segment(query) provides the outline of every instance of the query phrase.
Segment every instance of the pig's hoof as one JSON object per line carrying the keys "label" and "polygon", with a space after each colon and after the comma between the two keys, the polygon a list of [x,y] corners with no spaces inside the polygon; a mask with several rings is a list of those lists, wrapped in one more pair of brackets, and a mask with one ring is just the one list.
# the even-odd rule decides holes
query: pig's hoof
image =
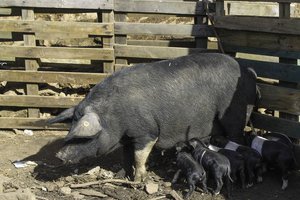
{"label": "pig's hoof", "polygon": [[253,183],[248,183],[246,187],[247,188],[249,188],[253,186]]}
{"label": "pig's hoof", "polygon": [[137,182],[144,182],[147,176],[147,173],[142,173],[144,174],[136,174],[134,178],[134,181]]}

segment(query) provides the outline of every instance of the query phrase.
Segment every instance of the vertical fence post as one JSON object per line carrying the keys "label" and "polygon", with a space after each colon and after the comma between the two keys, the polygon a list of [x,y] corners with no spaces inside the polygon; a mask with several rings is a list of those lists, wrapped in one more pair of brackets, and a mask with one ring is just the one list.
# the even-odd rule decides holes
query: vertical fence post
{"label": "vertical fence post", "polygon": [[[38,63],[36,59],[25,59],[25,70],[28,71],[37,71],[39,67]],[[23,37],[24,41],[24,46],[36,46],[36,39],[34,34],[29,34],[25,33]],[[38,89],[38,84],[26,84],[26,94],[29,95],[38,95],[38,93],[39,87]],[[34,20],[34,10],[32,9],[22,9],[22,19],[25,20]],[[28,111],[28,117],[33,117],[38,118],[39,116],[39,109],[31,108],[29,108]]]}
{"label": "vertical fence post", "polygon": [[[207,45],[208,39],[207,37],[196,37],[195,40],[196,46],[195,44],[196,48],[202,48],[207,49]],[[195,16],[194,19],[194,24],[207,25],[208,25],[208,20],[207,16]],[[201,7],[202,5],[204,10],[206,5],[208,10],[208,5],[207,5],[202,1],[203,2],[197,2],[196,6],[200,6],[200,3],[202,4]]]}
{"label": "vertical fence post", "polygon": [[[279,18],[285,19],[289,19],[290,17],[290,3],[279,3]],[[299,117],[298,115],[294,115],[282,112],[280,112],[279,115],[280,118],[283,118],[295,121],[299,121]],[[280,63],[295,64],[297,64],[297,59],[292,59],[284,58],[280,57],[279,60]],[[297,86],[297,84],[296,83],[292,83],[283,81],[280,81],[280,85],[287,87],[296,88]]]}
{"label": "vertical fence post", "polygon": [[[216,9],[215,16],[225,16],[224,1],[225,0],[216,0]],[[218,49],[222,51],[223,51],[222,42],[223,41],[219,41],[220,39],[217,35],[216,36],[218,40]],[[235,53],[231,53],[233,57],[235,57]]]}
{"label": "vertical fence post", "polygon": [[[98,14],[98,20],[99,22],[114,23],[114,11],[112,10],[105,10],[96,14]],[[108,48],[113,49],[114,45],[114,34],[113,36],[103,37],[102,38],[102,47],[104,48]],[[115,71],[114,66],[114,61],[103,62],[103,72],[106,73],[112,73]]]}
{"label": "vertical fence post", "polygon": [[[128,65],[128,63],[127,59],[121,58],[115,58],[116,67],[115,68],[117,72],[118,70],[122,69],[122,66],[124,66]],[[127,35],[116,35],[115,38],[115,42],[116,44],[120,44],[127,45]],[[115,16],[115,21],[118,22],[126,22],[126,14],[116,13]]]}

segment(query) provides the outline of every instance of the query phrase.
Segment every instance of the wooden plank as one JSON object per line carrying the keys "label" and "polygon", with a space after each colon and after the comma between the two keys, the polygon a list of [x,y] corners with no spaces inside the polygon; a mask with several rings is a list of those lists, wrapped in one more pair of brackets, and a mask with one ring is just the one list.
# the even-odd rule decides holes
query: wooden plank
{"label": "wooden plank", "polygon": [[187,36],[208,37],[213,37],[214,35],[213,31],[211,27],[206,25],[198,25],[176,24],[160,24],[140,23],[116,22],[115,25],[115,33],[118,34],[131,34],[135,35],[139,34],[150,35],[182,35]]}
{"label": "wooden plank", "polygon": [[6,32],[0,31],[0,40],[3,39],[12,39],[12,33],[10,32]]}
{"label": "wooden plank", "polygon": [[214,18],[215,22],[215,27],[224,29],[233,30],[251,31],[271,33],[286,34],[300,35],[300,20],[299,18],[287,19],[282,19],[267,17],[262,17],[234,16],[225,16],[219,17],[217,16]]}
{"label": "wooden plank", "polygon": [[300,81],[300,68],[298,65],[292,64],[277,63],[261,61],[250,60],[237,58],[236,59],[242,67],[249,67],[254,69],[258,75],[262,77],[275,79],[279,80],[292,82],[299,83]]}
{"label": "wooden plank", "polygon": [[[290,14],[290,8],[291,4],[289,3],[279,3],[279,18],[282,19],[291,19]],[[291,120],[299,122],[299,116],[297,115],[293,115],[287,112],[279,112],[279,117],[282,118]],[[279,61],[280,63],[297,64],[297,60],[296,59],[292,59],[281,57],[280,56]],[[293,88],[297,88],[298,83],[292,83],[284,81],[280,81],[279,84],[280,85],[287,87]]]}
{"label": "wooden plank", "polygon": [[[115,71],[118,71],[123,69],[127,67],[124,66],[128,66],[128,60],[124,58],[117,58],[116,56],[115,63]],[[115,42],[116,44],[127,45],[127,35],[125,34],[116,34],[115,38]],[[115,13],[115,23],[122,22],[126,22],[126,18],[127,18],[126,14]],[[116,33],[116,28],[115,31]]]}
{"label": "wooden plank", "polygon": [[183,56],[195,53],[208,52],[213,52],[213,51],[205,49],[197,48],[186,48],[166,47],[158,47],[148,46],[146,49],[144,46],[126,45],[117,45],[116,43],[115,48],[115,56],[118,57],[139,58],[163,59],[175,58],[181,56]]}
{"label": "wooden plank", "polygon": [[113,0],[86,0],[82,1],[66,0],[50,0],[52,1],[46,0],[21,0],[23,1],[17,0],[1,0],[0,3],[0,7],[25,7],[46,8],[53,8],[84,9],[113,9]]}
{"label": "wooden plank", "polygon": [[250,53],[268,55],[278,56],[285,55],[281,57],[294,58],[300,58],[300,37],[295,35],[280,35],[276,34],[264,33],[245,31],[238,31],[219,29],[218,32],[222,42],[223,47],[226,51],[230,51]]}
{"label": "wooden plank", "polygon": [[12,13],[12,9],[10,8],[0,8],[0,15],[11,15]]}
{"label": "wooden plank", "polygon": [[287,113],[293,114],[300,115],[300,90],[296,89],[289,88],[270,85],[264,84],[258,84],[260,90],[262,95],[261,101],[259,106],[264,108],[268,108],[268,109],[281,111]]}
{"label": "wooden plank", "polygon": [[265,115],[253,112],[251,117],[254,127],[270,131],[283,133],[291,137],[296,138],[300,138],[300,123],[298,122],[278,118]]}
{"label": "wooden plank", "polygon": [[260,47],[251,47],[235,45],[225,44],[222,42],[224,50],[228,53],[233,52],[239,52],[252,54],[256,54],[270,56],[280,57],[291,58],[300,59],[300,52],[296,51],[290,51],[280,50],[264,49]]}
{"label": "wooden plank", "polygon": [[146,0],[148,1],[143,0],[139,1],[131,0],[115,0],[114,9],[115,11],[120,12],[144,13],[153,13],[170,14],[191,15],[206,15],[202,2],[190,2],[168,1],[164,1]]}
{"label": "wooden plank", "polygon": [[[25,59],[25,70],[30,71],[37,71],[39,67],[37,60],[33,59]],[[24,34],[23,39],[24,37],[24,46],[36,46],[36,39],[34,35],[32,34]],[[29,95],[38,95],[38,92],[39,88],[37,84],[26,84],[26,94]],[[34,10],[32,9],[22,9],[22,20],[34,20]],[[32,108],[28,109],[28,117],[34,117],[38,118],[39,116],[39,109],[30,109]]]}
{"label": "wooden plank", "polygon": [[12,129],[16,128],[17,129],[41,129],[60,130],[68,130],[70,127],[70,125],[66,124],[60,123],[49,125],[46,124],[46,119],[36,118],[16,118],[4,117],[0,117],[0,129]]}
{"label": "wooden plank", "polygon": [[128,45],[146,46],[153,46],[170,47],[182,47],[191,48],[195,48],[195,41],[193,40],[129,40],[127,41]]}
{"label": "wooden plank", "polygon": [[87,73],[65,72],[54,72],[36,71],[38,72],[30,71],[8,70],[0,70],[0,81],[16,82],[33,83],[60,83],[81,84],[96,84],[104,79],[110,75],[108,74],[104,73],[98,74],[100,73]]}
{"label": "wooden plank", "polygon": [[113,60],[114,58],[112,49],[89,48],[78,48],[56,47],[36,47],[14,46],[1,46],[0,57],[0,58],[5,57],[12,57],[35,58],[44,58],[67,59],[80,59],[101,60]]}
{"label": "wooden plank", "polygon": [[[113,23],[114,21],[114,12],[112,11],[102,11],[102,13],[98,13],[98,21],[100,16],[102,21],[102,22],[106,22]],[[103,48],[108,48],[112,50],[113,50],[114,42],[114,36],[112,37],[102,37],[102,44]],[[114,60],[109,62],[104,62],[103,65],[103,72],[106,73],[113,73],[115,71],[114,68]],[[102,16],[99,15],[101,14]]]}
{"label": "wooden plank", "polygon": [[0,106],[22,107],[33,108],[68,108],[78,104],[83,98],[81,97],[68,97],[52,96],[48,96],[28,95],[16,95],[18,96],[10,95],[0,95]]}
{"label": "wooden plank", "polygon": [[40,21],[18,20],[0,20],[0,31],[15,32],[22,32],[31,33],[42,32],[50,34],[53,33],[58,33],[65,34],[69,32],[76,32],[81,34],[90,35],[113,35],[113,27],[114,29],[113,23],[102,23],[80,22],[73,22],[51,21]]}
{"label": "wooden plank", "polygon": [[[280,3],[278,2],[287,3],[300,3],[300,0],[251,0],[251,2],[271,2]],[[249,0],[229,0],[232,1],[248,1],[249,3]]]}

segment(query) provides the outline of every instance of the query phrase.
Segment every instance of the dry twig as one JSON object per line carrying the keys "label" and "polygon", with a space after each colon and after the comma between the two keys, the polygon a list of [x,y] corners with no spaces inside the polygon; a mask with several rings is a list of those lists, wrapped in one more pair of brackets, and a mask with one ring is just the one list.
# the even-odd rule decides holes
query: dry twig
{"label": "dry twig", "polygon": [[135,182],[126,180],[118,179],[105,179],[107,180],[102,180],[90,182],[79,184],[72,184],[71,183],[70,188],[74,189],[77,188],[83,188],[88,187],[92,185],[97,185],[107,183],[118,183],[130,185],[138,185],[142,183],[138,182]]}

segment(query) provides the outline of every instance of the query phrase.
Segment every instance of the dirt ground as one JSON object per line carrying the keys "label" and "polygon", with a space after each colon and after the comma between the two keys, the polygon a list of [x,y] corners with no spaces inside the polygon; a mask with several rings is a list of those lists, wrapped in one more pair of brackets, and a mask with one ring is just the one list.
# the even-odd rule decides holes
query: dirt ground
{"label": "dirt ground", "polygon": [[[64,166],[54,155],[63,144],[63,138],[67,132],[47,131],[34,131],[32,136],[26,135],[21,131],[0,131],[0,167],[0,182],[3,186],[3,193],[0,192],[0,199],[2,194],[7,194],[24,189],[30,190],[36,199],[46,200],[63,199],[61,200],[82,199],[99,199],[101,195],[107,196],[103,199],[150,199],[154,200],[159,199],[174,199],[174,189],[180,196],[188,190],[183,180],[182,180],[171,189],[170,182],[176,170],[172,153],[168,152],[161,156],[161,151],[154,151],[149,159],[148,166],[149,175],[145,183],[136,185],[132,184],[111,182],[93,185],[89,187],[81,188],[74,188],[74,184],[85,183],[99,180],[118,179],[118,173],[121,168],[120,164],[122,159],[119,152],[114,153],[103,158],[93,159],[88,159],[77,165]],[[265,173],[263,183],[256,184],[251,188],[243,190],[237,185],[234,186],[232,199],[237,200],[294,200],[299,199],[300,191],[300,171],[291,172],[289,176],[289,186],[286,191],[281,191],[281,180],[279,174],[275,171]],[[224,200],[225,190],[218,196],[205,195],[201,194],[199,187],[190,199],[205,200]],[[32,165],[22,168],[16,168],[12,163],[18,160],[35,161],[38,165]],[[10,180],[4,181],[7,177]]]}

